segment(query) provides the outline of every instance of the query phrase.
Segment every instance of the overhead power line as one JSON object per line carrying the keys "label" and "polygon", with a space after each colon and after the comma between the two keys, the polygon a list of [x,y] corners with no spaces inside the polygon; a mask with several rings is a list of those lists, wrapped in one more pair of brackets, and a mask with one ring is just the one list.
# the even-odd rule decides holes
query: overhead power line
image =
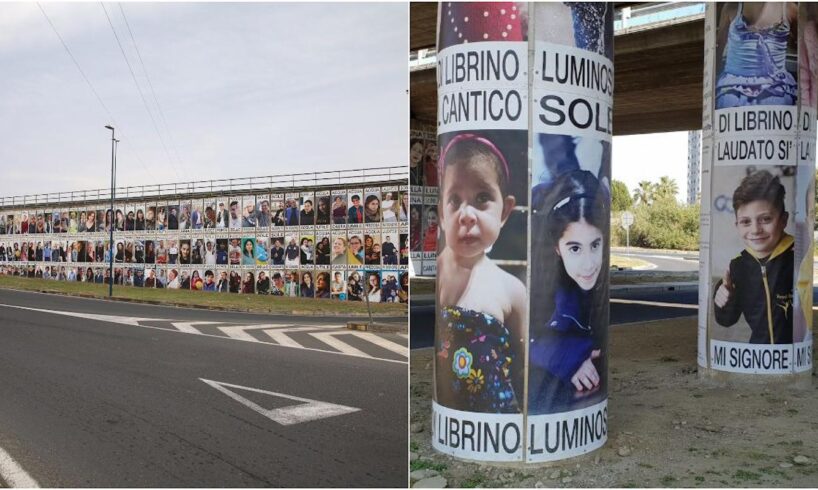
{"label": "overhead power line", "polygon": [[134,35],[132,31],[123,8],[122,3],[118,3],[119,8],[138,57],[141,66],[160,116],[160,118],[164,125],[164,128],[167,134],[170,145],[178,162],[184,171],[185,166],[180,156],[172,136],[172,132],[171,132],[160,103],[159,102],[152,83],[143,60]]}
{"label": "overhead power line", "polygon": [[101,5],[116,40],[117,44],[124,59],[143,103],[151,121],[152,125],[155,130],[167,158],[169,164],[176,175],[177,179],[182,180],[171,158],[163,137],[162,136],[155,119],[142,90],[138,82],[132,67],[126,55],[123,47],[109,15],[102,1],[100,4]]}
{"label": "overhead power line", "polygon": [[[39,2],[36,3],[45,19],[61,43],[68,55],[100,105],[107,115],[109,119],[120,131],[121,138],[125,139],[125,132],[102,99],[92,83],[71,51],[69,47]],[[134,144],[133,153],[135,157],[152,180],[157,181],[153,174],[141,158],[136,150]]]}

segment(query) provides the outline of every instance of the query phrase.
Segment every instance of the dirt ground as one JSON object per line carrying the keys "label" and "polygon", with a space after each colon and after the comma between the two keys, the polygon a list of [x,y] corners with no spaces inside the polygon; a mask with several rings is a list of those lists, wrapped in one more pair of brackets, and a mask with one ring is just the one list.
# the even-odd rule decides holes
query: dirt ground
{"label": "dirt ground", "polygon": [[690,318],[611,327],[610,335],[610,372],[608,418],[608,441],[603,448],[572,460],[537,466],[492,466],[463,462],[435,452],[431,446],[432,349],[413,351],[411,358],[411,467],[414,477],[442,476],[450,487],[818,487],[818,381],[814,372],[808,388],[752,383],[724,384],[698,378],[696,359],[696,318]]}

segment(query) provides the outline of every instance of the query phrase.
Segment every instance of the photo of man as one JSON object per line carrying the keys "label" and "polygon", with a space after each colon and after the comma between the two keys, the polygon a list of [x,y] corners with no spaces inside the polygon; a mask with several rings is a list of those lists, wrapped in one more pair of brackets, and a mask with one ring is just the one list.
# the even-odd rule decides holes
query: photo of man
{"label": "photo of man", "polygon": [[230,239],[228,249],[228,259],[231,266],[237,265],[241,265],[242,255],[241,243],[241,239],[235,237]]}
{"label": "photo of man", "polygon": [[241,197],[235,197],[230,200],[229,207],[229,229],[234,230],[240,230],[242,225],[241,208]]}
{"label": "photo of man", "polygon": [[270,253],[270,261],[272,265],[277,266],[285,266],[285,260],[284,237],[273,237],[272,240],[273,244]]}
{"label": "photo of man", "polygon": [[302,195],[302,204],[299,221],[300,226],[315,226],[315,213],[314,194],[310,193]]}
{"label": "photo of man", "polygon": [[272,224],[272,211],[269,198],[265,195],[260,196],[256,196],[256,201],[257,203],[255,212],[256,226],[260,228],[269,228]]}

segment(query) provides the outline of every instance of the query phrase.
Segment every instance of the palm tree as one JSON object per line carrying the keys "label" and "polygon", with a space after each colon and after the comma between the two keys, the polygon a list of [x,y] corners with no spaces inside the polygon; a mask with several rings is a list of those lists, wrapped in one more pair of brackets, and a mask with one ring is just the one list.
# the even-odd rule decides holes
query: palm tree
{"label": "palm tree", "polygon": [[662,176],[658,184],[656,184],[655,191],[655,198],[660,199],[675,199],[676,195],[678,192],[678,186],[675,180],[667,176]]}
{"label": "palm tree", "polygon": [[655,185],[648,181],[640,181],[637,188],[634,190],[633,199],[636,204],[644,204],[649,205],[654,200],[655,196]]}

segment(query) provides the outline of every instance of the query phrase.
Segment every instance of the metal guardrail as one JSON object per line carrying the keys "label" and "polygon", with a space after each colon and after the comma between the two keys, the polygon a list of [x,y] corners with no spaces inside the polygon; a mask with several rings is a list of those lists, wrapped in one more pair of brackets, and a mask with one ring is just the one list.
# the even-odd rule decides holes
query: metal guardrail
{"label": "metal guardrail", "polygon": [[[208,180],[137,186],[119,187],[115,188],[115,197],[117,201],[125,201],[133,199],[142,199],[161,198],[170,196],[196,194],[206,195],[224,193],[236,193],[259,192],[309,187],[364,185],[368,183],[403,180],[408,184],[408,166],[404,165],[348,170],[326,171],[253,177]],[[5,208],[25,206],[36,206],[110,200],[110,188],[66,192],[0,197],[0,209]]]}

